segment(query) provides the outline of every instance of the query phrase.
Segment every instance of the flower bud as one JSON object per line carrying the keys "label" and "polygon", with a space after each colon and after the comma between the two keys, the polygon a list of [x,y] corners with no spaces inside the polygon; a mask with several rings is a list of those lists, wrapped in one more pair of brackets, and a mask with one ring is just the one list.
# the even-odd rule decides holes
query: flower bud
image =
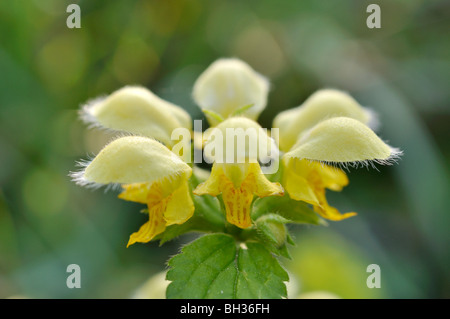
{"label": "flower bud", "polygon": [[278,215],[274,214],[267,214],[257,219],[256,224],[257,229],[263,237],[276,247],[278,248],[285,244],[287,237],[287,231],[285,225],[287,221],[286,219]]}
{"label": "flower bud", "polygon": [[[220,59],[211,64],[199,77],[194,85],[193,92],[193,97],[195,101],[202,109],[214,112],[225,118],[229,117],[240,110],[244,110],[241,115],[245,116],[252,119],[256,119],[266,106],[269,87],[269,83],[266,78],[254,71],[249,65],[242,61],[237,59]],[[216,118],[208,118],[209,121],[212,126],[219,124]]]}
{"label": "flower bud", "polygon": [[320,122],[327,119],[335,117],[348,117],[359,121],[365,124],[370,125],[374,123],[374,113],[363,107],[352,97],[345,92],[333,89],[324,89],[316,92],[309,97],[301,106],[282,112],[276,116],[273,123],[273,127],[279,128],[280,149],[287,151],[296,143],[300,135]]}

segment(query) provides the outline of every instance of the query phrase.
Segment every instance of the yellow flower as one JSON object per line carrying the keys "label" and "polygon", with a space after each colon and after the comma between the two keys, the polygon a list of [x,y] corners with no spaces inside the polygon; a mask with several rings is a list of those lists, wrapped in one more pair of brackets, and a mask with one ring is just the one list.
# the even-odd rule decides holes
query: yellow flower
{"label": "yellow flower", "polygon": [[222,195],[226,211],[226,217],[228,222],[241,228],[246,228],[250,227],[252,223],[250,215],[251,204],[255,195],[260,197],[273,196],[280,196],[285,195],[282,186],[278,183],[272,183],[264,176],[258,163],[224,164],[214,163],[212,169],[210,177],[205,182],[201,184],[194,190],[194,194],[199,195],[208,194],[214,196]]}
{"label": "yellow flower", "polygon": [[294,159],[288,161],[283,179],[283,184],[292,199],[306,202],[313,205],[314,209],[318,214],[327,219],[337,221],[356,215],[357,214],[353,212],[342,214],[335,208],[330,206],[326,199],[325,192],[326,188],[335,191],[341,191],[343,187],[348,184],[348,179],[345,173],[340,169],[316,162]]}
{"label": "yellow flower", "polygon": [[107,145],[90,163],[86,163],[83,170],[72,175],[75,181],[80,185],[97,187],[103,185],[121,185],[124,190],[119,196],[119,198],[148,205],[149,220],[135,233],[131,234],[127,247],[136,242],[147,243],[157,235],[163,232],[167,226],[174,224],[182,224],[192,216],[194,211],[194,205],[189,192],[188,180],[192,173],[192,169],[177,156],[162,144],[150,138],[134,136],[129,136],[116,139]]}
{"label": "yellow flower", "polygon": [[[260,197],[273,196],[282,196],[285,192],[280,184],[270,182],[264,175],[258,162],[262,158],[270,157],[269,151],[275,151],[276,146],[273,141],[256,122],[244,117],[233,117],[224,121],[214,128],[208,136],[215,138],[206,142],[205,151],[214,143],[214,162],[211,173],[208,179],[194,190],[194,194],[199,195],[208,194],[214,196],[222,195],[228,222],[241,228],[250,227],[252,223],[250,215],[251,204],[255,195]],[[263,146],[264,153],[260,152],[259,146]],[[274,152],[277,157],[279,152]]]}
{"label": "yellow flower", "polygon": [[263,129],[258,123],[245,117],[232,117],[223,121],[215,127],[209,129],[203,134],[202,141],[204,145],[205,152],[204,156],[209,160],[222,163],[260,162],[267,163],[270,159],[277,160],[279,156],[279,150],[274,140],[267,134],[267,130]]}
{"label": "yellow flower", "polygon": [[357,214],[352,212],[340,214],[338,210],[328,204],[325,194],[326,189],[339,191],[348,184],[348,179],[345,173],[336,167],[327,165],[327,163],[344,167],[350,166],[367,165],[375,163],[390,164],[400,156],[401,152],[384,143],[368,126],[375,127],[377,122],[373,112],[363,107],[347,93],[332,89],[326,89],[314,92],[301,106],[279,113],[274,120],[273,127],[278,128],[280,149],[286,152],[283,157],[283,163],[285,167],[283,178],[283,184],[292,199],[304,201],[313,205],[315,211],[325,218],[332,220],[340,220]]}
{"label": "yellow flower", "polygon": [[162,142],[170,148],[176,143],[171,139],[171,135],[174,129],[182,127],[192,130],[191,116],[181,108],[158,97],[146,88],[129,86],[119,89],[105,98],[98,98],[87,103],[82,109],[81,115],[85,122],[92,125],[114,130],[123,131],[135,134],[154,138]]}
{"label": "yellow flower", "polygon": [[[213,112],[224,118],[231,116],[237,111],[248,105],[253,105],[242,113],[243,115],[251,119],[256,119],[266,106],[269,87],[269,83],[266,78],[254,71],[251,67],[241,60],[235,59],[219,59],[210,65],[199,77],[194,84],[193,95],[195,102],[204,110]],[[213,118],[207,118],[212,126],[219,124],[217,120]]]}
{"label": "yellow flower", "polygon": [[372,127],[376,125],[376,118],[374,114],[371,110],[362,107],[358,102],[345,92],[333,89],[324,89],[316,92],[309,97],[301,106],[279,113],[275,118],[273,122],[273,127],[279,129],[279,133],[280,149],[287,152],[297,141],[301,134],[312,128],[321,121],[334,117],[348,117],[359,121]]}
{"label": "yellow flower", "polygon": [[325,218],[332,220],[340,220],[355,215],[355,213],[348,213],[341,215],[335,208],[328,205],[325,195],[325,189],[339,191],[348,184],[348,180],[344,172],[334,167],[325,164],[330,163],[345,167],[350,166],[367,165],[375,163],[390,164],[395,161],[401,155],[401,151],[391,147],[382,141],[368,126],[357,120],[346,117],[335,117],[318,123],[311,129],[303,133],[293,147],[283,157],[285,168],[283,185],[293,199],[300,200],[311,203],[316,211]]}

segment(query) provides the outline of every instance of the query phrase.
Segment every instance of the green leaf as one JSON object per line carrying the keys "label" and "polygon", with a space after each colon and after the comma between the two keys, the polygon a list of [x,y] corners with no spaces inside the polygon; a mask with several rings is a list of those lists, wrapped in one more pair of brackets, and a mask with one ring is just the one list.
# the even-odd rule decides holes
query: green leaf
{"label": "green leaf", "polygon": [[288,281],[289,277],[286,272],[279,264],[272,254],[259,243],[248,243],[237,248],[236,242],[231,236],[224,234],[213,234],[201,237],[182,249],[182,253],[169,260],[170,269],[167,274],[167,280],[172,281],[168,287],[166,294],[167,298],[181,298],[190,299],[213,298],[239,299],[248,298],[280,298],[287,295],[284,281]]}
{"label": "green leaf", "polygon": [[204,235],[203,237],[182,248],[182,253],[170,259],[168,264],[171,268],[167,274],[167,280],[173,281],[168,287],[166,292],[167,298],[188,298],[192,299],[207,298],[229,298],[233,295],[236,278],[235,260],[236,258],[236,245],[234,239],[228,235],[220,234]]}
{"label": "green leaf", "polygon": [[288,232],[287,237],[287,238],[286,242],[291,245],[293,246],[297,245],[296,244],[294,240]]}
{"label": "green leaf", "polygon": [[244,106],[240,108],[239,108],[232,113],[231,116],[237,116],[241,115],[246,111],[255,105],[253,104],[249,104]]}
{"label": "green leaf", "polygon": [[215,120],[220,123],[224,121],[224,118],[219,114],[213,111],[205,109],[202,109],[202,111],[205,115],[205,116]]}
{"label": "green leaf", "polygon": [[269,250],[275,254],[279,256],[282,256],[288,259],[292,259],[292,257],[290,254],[286,244],[285,244],[280,247],[268,247]]}
{"label": "green leaf", "polygon": [[287,195],[281,197],[273,196],[256,199],[253,204],[252,219],[254,220],[266,214],[273,213],[281,216],[293,223],[304,223],[316,225],[326,225],[326,222],[319,217],[305,202],[293,200]]}
{"label": "green leaf", "polygon": [[240,247],[238,258],[238,276],[235,289],[235,296],[239,299],[246,299],[279,298],[288,296],[284,282],[289,280],[288,274],[279,264],[276,258],[259,243],[247,243],[247,249]]}

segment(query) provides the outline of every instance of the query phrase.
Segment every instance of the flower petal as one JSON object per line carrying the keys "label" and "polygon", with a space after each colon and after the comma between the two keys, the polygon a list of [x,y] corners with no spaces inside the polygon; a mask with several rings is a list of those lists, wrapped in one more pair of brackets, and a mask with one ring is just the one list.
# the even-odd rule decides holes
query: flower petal
{"label": "flower petal", "polygon": [[238,227],[243,228],[247,228],[251,226],[251,218],[250,213],[251,205],[254,195],[251,191],[250,187],[246,187],[245,183],[238,188],[234,187],[233,183],[229,182],[223,184],[222,189],[222,196],[223,200],[226,210],[226,217],[228,222]]}
{"label": "flower petal", "polygon": [[347,175],[340,169],[336,167],[331,166],[316,162],[315,165],[321,165],[317,170],[320,176],[324,187],[330,189],[334,191],[341,191],[343,187],[347,186],[349,182]]}
{"label": "flower petal", "polygon": [[321,189],[321,190],[316,192],[319,198],[320,204],[321,205],[316,205],[314,206],[314,210],[321,216],[326,219],[334,221],[339,221],[356,215],[358,214],[354,212],[350,212],[342,214],[335,208],[329,205],[326,199],[325,193],[325,189]]}
{"label": "flower petal", "polygon": [[284,157],[285,160],[292,158],[313,160],[323,162],[331,162],[346,165],[352,165],[357,164],[367,165],[373,162],[384,164],[391,164],[401,155],[401,151],[393,148],[385,143],[368,127],[359,121],[345,117],[338,117],[322,121],[305,134],[301,138]]}
{"label": "flower petal", "polygon": [[343,187],[348,185],[349,181],[347,175],[340,169],[336,167],[327,165],[319,162],[306,160],[300,160],[296,158],[292,158],[285,161],[287,169],[286,177],[289,177],[293,175],[300,175],[308,179],[312,178],[313,174],[316,174],[318,179],[320,179],[320,186],[330,189],[334,191],[341,191]]}
{"label": "flower petal", "polygon": [[164,217],[167,226],[174,224],[181,224],[187,221],[193,215],[194,211],[194,204],[190,195],[189,187],[187,181],[181,183],[181,186],[174,191],[170,196],[167,202],[166,210],[164,213]]}
{"label": "flower petal", "polygon": [[[195,83],[193,90],[193,96],[195,101],[202,109],[211,110],[219,114],[224,118],[228,117],[236,111],[248,105],[252,104],[253,106],[243,112],[243,115],[255,120],[266,106],[269,87],[269,83],[264,77],[253,70],[249,65],[242,61],[237,59],[220,59],[211,64],[199,77]],[[211,117],[209,123],[213,126],[219,123]]]}
{"label": "flower petal", "polygon": [[316,196],[314,191],[308,182],[304,177],[294,173],[286,175],[285,180],[283,184],[289,194],[290,198],[295,199],[293,200],[303,201],[313,205],[320,205],[319,200]]}
{"label": "flower petal", "polygon": [[105,146],[101,152],[89,163],[83,171],[71,175],[78,184],[90,186],[100,186],[104,184],[118,183],[123,184],[146,183],[150,184],[156,181],[169,180],[173,183],[180,180],[189,178],[191,174],[192,169],[166,147],[157,141],[148,138],[135,136],[130,136],[117,139]]}
{"label": "flower petal", "polygon": [[258,163],[250,163],[248,168],[249,172],[246,181],[246,182],[252,185],[253,193],[259,197],[276,196],[284,196],[284,190],[280,183],[277,182],[275,183],[268,180],[263,173]]}
{"label": "flower petal", "polygon": [[[284,196],[284,191],[282,187],[279,183],[272,183],[264,176],[258,163],[251,163],[249,164],[241,164],[241,170],[245,176],[244,180],[237,186],[235,183],[226,176],[221,183],[222,198],[225,205],[227,220],[232,224],[241,228],[246,228],[251,226],[251,219],[250,214],[251,208],[251,204],[255,195],[259,197],[276,196]],[[224,166],[228,167],[230,166],[235,167],[238,165],[233,165],[225,164]]]}
{"label": "flower petal", "polygon": [[139,203],[146,204],[148,203],[148,198],[151,188],[152,184],[146,183],[134,183],[136,184],[131,184],[123,185],[122,188],[124,189],[123,192],[118,195],[118,198],[125,200]]}
{"label": "flower petal", "polygon": [[359,121],[365,124],[373,123],[374,113],[363,107],[353,98],[345,92],[333,89],[324,89],[316,92],[309,97],[301,106],[279,113],[275,118],[273,124],[273,128],[279,128],[280,149],[287,151],[295,144],[301,134],[322,121],[334,117],[349,117]]}
{"label": "flower petal", "polygon": [[[228,164],[220,164],[214,163],[212,168],[210,177],[204,182],[198,185],[196,189],[192,192],[196,195],[202,195],[206,194],[214,196],[218,196],[222,192],[222,198],[225,206],[227,221],[239,227],[244,228],[251,226],[250,210],[250,206],[254,196],[252,190],[247,187],[243,187],[243,180],[236,186],[225,174],[224,168],[227,167],[233,166],[235,171],[241,170],[240,166],[245,166],[245,164],[236,165]],[[243,179],[246,175],[243,177],[239,177]]]}
{"label": "flower petal", "polygon": [[166,222],[163,217],[163,213],[166,207],[166,201],[164,200],[152,205],[148,205],[149,215],[149,220],[145,224],[141,226],[139,230],[131,235],[128,242],[127,247],[137,242],[146,243],[150,241],[157,235],[165,231],[166,226]]}
{"label": "flower petal", "polygon": [[224,175],[223,169],[223,165],[221,165],[213,164],[209,178],[204,182],[198,185],[194,191],[193,190],[193,194],[198,195],[203,195],[207,194],[212,196],[216,196],[220,194],[221,192],[221,187],[222,179]]}
{"label": "flower petal", "polygon": [[279,183],[272,183],[264,176],[258,163],[232,164],[222,164],[214,163],[210,177],[205,182],[201,184],[194,190],[194,194],[199,195],[207,194],[216,196],[222,193],[222,198],[225,206],[227,221],[236,226],[242,228],[246,228],[251,226],[251,218],[250,216],[251,204],[255,194],[260,197],[273,196],[281,196],[285,193],[282,187]]}
{"label": "flower petal", "polygon": [[324,218],[335,221],[341,220],[356,215],[354,212],[342,214],[335,208],[330,206],[327,201],[325,194],[326,188],[339,191],[348,184],[348,180],[346,174],[340,170],[334,167],[330,167],[321,163],[304,160],[291,159],[288,163],[285,171],[283,183],[287,191],[292,199],[306,202],[313,205],[315,211]]}
{"label": "flower petal", "polygon": [[82,117],[87,123],[115,130],[124,131],[157,139],[167,145],[171,146],[175,143],[171,139],[172,132],[175,128],[182,127],[190,129],[192,127],[190,115],[181,108],[160,98],[145,88],[141,87],[125,87],[120,89],[103,99],[97,99],[84,106],[82,110]]}
{"label": "flower petal", "polygon": [[268,134],[267,130],[262,128],[258,123],[253,120],[243,117],[231,117],[222,122],[218,125],[206,131],[205,136],[206,139],[204,156],[210,160],[219,163],[235,164],[238,163],[248,163],[260,161],[266,163],[271,159],[278,159],[279,155],[279,151],[275,142]]}

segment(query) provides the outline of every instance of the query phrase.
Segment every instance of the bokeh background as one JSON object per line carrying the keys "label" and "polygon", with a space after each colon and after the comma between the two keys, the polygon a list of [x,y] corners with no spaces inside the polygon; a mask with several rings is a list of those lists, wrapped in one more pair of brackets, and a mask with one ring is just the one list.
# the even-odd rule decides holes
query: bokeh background
{"label": "bokeh background", "polygon": [[[191,98],[192,85],[199,74],[214,60],[221,57],[239,57],[271,80],[272,86],[267,109],[261,114],[260,123],[267,128],[278,111],[299,105],[316,89],[332,87],[348,91],[364,106],[369,106],[379,114],[381,125],[378,135],[404,151],[403,159],[396,166],[354,170],[349,173],[350,185],[341,193],[328,195],[331,203],[342,211],[358,211],[357,217],[323,227],[291,226],[297,245],[291,249],[293,261],[281,260],[288,268],[297,290],[289,296],[294,299],[298,294],[324,291],[344,298],[450,298],[449,210],[450,34],[450,1],[401,0],[395,1],[380,0],[366,1],[334,0],[270,1],[266,0],[234,1],[202,0],[107,1],[17,0],[0,2],[0,297],[59,298],[130,298],[148,278],[165,269],[168,258],[178,252],[180,245],[196,237],[188,235],[160,247],[155,243],[125,248],[128,238],[145,220],[140,205],[116,199],[117,193],[83,189],[70,181],[68,173],[74,170],[76,160],[98,152],[111,137],[103,132],[88,130],[76,116],[80,104],[129,84],[144,85],[162,97],[185,108],[195,118],[203,118]],[[72,2],[81,6],[81,29],[66,28],[66,8]],[[82,289],[68,289],[66,266],[73,263],[81,266]],[[370,2],[381,6],[381,29],[368,29],[366,8]],[[366,267],[373,262],[381,267],[381,289],[368,289]]]}

